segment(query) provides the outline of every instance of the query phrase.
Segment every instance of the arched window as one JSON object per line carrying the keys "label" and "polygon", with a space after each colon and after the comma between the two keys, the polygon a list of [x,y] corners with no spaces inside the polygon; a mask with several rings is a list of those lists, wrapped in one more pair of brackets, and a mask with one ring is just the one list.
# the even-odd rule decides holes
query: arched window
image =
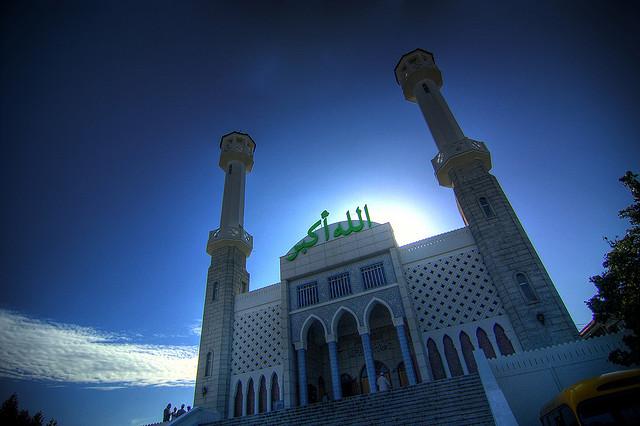
{"label": "arched window", "polygon": [[482,328],[477,328],[476,335],[478,342],[479,347],[483,350],[486,358],[495,358],[496,354],[492,345],[486,333]]}
{"label": "arched window", "polygon": [[507,336],[504,330],[497,322],[494,326],[494,332],[499,350],[502,355],[509,355],[515,353],[515,351],[511,342]]}
{"label": "arched window", "polygon": [[463,357],[467,366],[469,373],[477,373],[477,365],[473,356],[474,347],[468,335],[463,331],[459,334],[459,338],[463,354]]}
{"label": "arched window", "polygon": [[271,397],[272,409],[273,411],[276,407],[275,406],[276,402],[280,400],[280,392],[278,380],[278,377],[276,373],[273,373],[271,383]]}
{"label": "arched window", "polygon": [[527,277],[524,273],[517,273],[515,276],[517,282],[526,301],[530,303],[538,302],[538,298],[533,290]]}
{"label": "arched window", "polygon": [[445,374],[441,356],[434,341],[430,337],[427,343],[428,355],[432,373],[435,380],[447,378]]}
{"label": "arched window", "polygon": [[218,289],[219,285],[218,282],[214,282],[212,288],[212,295],[211,300],[213,301],[217,300],[218,296]]}
{"label": "arched window", "polygon": [[247,386],[248,386],[247,396],[246,403],[246,414],[249,415],[253,415],[254,413],[254,404],[255,398],[253,381],[254,380],[250,379]]}
{"label": "arched window", "polygon": [[264,376],[263,375],[260,379],[259,389],[258,394],[258,413],[262,413],[266,412],[267,404],[267,398],[266,381]]}
{"label": "arched window", "polygon": [[479,201],[480,206],[486,218],[491,218],[495,216],[495,214],[491,206],[488,201],[486,197],[480,197],[478,201]]}
{"label": "arched window", "polygon": [[210,351],[209,351],[206,356],[205,372],[205,376],[211,376],[212,364],[213,353]]}
{"label": "arched window", "polygon": [[238,381],[236,388],[235,398],[234,403],[234,417],[238,417],[242,416],[243,397],[242,390],[242,383]]}
{"label": "arched window", "polygon": [[446,334],[443,339],[444,348],[445,354],[451,375],[452,377],[461,376],[464,374],[457,351],[455,347],[451,338]]}

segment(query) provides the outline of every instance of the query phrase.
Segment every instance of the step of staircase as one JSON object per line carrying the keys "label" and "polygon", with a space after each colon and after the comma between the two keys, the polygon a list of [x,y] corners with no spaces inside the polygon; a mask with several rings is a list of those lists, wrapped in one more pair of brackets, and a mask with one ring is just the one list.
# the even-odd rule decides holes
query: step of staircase
{"label": "step of staircase", "polygon": [[306,406],[213,422],[201,426],[233,426],[310,425],[337,426],[407,425],[495,425],[481,382],[477,374],[423,383],[417,385],[369,395],[360,395],[337,401],[322,402]]}

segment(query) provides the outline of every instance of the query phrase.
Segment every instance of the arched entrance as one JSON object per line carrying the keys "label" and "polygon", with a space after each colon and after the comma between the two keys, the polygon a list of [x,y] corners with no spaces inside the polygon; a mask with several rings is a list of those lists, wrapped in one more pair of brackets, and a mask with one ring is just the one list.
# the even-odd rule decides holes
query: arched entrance
{"label": "arched entrance", "polygon": [[308,401],[310,404],[321,401],[323,395],[318,392],[331,392],[331,379],[329,357],[324,328],[318,320],[314,319],[312,324],[308,328],[306,339],[307,343],[306,362]]}
{"label": "arched entrance", "polygon": [[[369,327],[373,357],[377,360],[376,365],[376,374],[381,373],[378,369],[378,362],[383,365],[388,366],[398,366],[403,360],[403,358],[396,329],[393,323],[391,313],[387,307],[381,303],[375,303],[369,311],[367,320]],[[397,371],[392,371],[386,368],[385,375],[388,374],[387,378],[392,388],[399,388],[401,385]]]}
{"label": "arched entrance", "polygon": [[361,393],[360,388],[355,378],[358,377],[360,368],[364,361],[361,338],[358,332],[358,324],[356,319],[350,311],[346,310],[342,310],[337,314],[335,326],[335,333],[337,340],[338,363],[340,371],[340,383],[343,397],[347,397],[357,395]]}

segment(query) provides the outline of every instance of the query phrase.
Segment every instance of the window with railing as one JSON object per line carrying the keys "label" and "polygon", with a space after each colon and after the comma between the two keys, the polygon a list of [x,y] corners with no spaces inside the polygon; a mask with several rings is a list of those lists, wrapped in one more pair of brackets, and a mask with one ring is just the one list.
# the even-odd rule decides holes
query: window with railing
{"label": "window with railing", "polygon": [[370,289],[387,284],[384,272],[383,263],[381,262],[365,267],[361,268],[362,278],[365,289]]}
{"label": "window with railing", "polygon": [[297,287],[298,308],[300,308],[314,304],[318,303],[319,299],[318,294],[317,282],[313,282],[304,284]]}
{"label": "window with railing", "polygon": [[328,278],[329,288],[330,292],[330,296],[332,299],[342,297],[351,294],[352,292],[351,290],[350,277],[348,272],[332,276]]}

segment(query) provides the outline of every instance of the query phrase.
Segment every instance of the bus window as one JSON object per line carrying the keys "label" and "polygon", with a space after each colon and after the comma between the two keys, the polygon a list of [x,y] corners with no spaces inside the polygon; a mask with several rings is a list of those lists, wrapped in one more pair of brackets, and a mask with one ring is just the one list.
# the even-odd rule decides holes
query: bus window
{"label": "bus window", "polygon": [[612,394],[596,398],[589,399],[580,403],[577,410],[582,426],[636,425],[640,424],[640,389],[634,389],[630,391]]}
{"label": "bus window", "polygon": [[541,419],[543,426],[578,426],[577,420],[570,408],[566,405],[562,405],[550,412]]}

